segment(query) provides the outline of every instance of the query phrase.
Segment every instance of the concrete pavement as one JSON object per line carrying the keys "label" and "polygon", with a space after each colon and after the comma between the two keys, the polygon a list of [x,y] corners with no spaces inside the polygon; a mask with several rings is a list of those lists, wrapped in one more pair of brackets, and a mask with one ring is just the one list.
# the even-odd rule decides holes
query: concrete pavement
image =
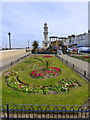
{"label": "concrete pavement", "polygon": [[90,76],[89,66],[90,68],[90,63],[84,61],[76,58],[71,57],[67,55],[57,55],[61,57],[59,58],[63,58],[63,59],[68,61],[69,63],[74,64],[74,65],[76,68],[81,70],[82,71],[86,71]]}
{"label": "concrete pavement", "polygon": [[16,60],[19,58],[27,54],[28,53],[22,53],[24,54],[20,54],[15,56],[11,56],[8,58],[3,58],[2,61],[2,66],[5,65],[10,64],[8,63],[12,63],[10,62]]}

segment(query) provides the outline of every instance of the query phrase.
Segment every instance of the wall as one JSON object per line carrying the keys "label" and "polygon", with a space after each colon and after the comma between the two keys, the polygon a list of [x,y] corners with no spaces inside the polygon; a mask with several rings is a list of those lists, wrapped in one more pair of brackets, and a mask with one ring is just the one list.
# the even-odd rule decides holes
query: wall
{"label": "wall", "polygon": [[25,49],[20,49],[22,50],[6,50],[0,51],[0,60],[1,58],[4,59],[11,57],[20,56],[18,55],[22,55],[27,52],[26,51]]}

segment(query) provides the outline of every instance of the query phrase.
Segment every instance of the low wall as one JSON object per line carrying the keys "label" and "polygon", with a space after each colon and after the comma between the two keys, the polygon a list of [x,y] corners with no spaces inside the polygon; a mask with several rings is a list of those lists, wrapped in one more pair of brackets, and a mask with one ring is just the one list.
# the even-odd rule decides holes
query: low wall
{"label": "low wall", "polygon": [[19,50],[6,50],[0,51],[0,59],[5,59],[10,57],[14,57],[20,55],[24,55],[22,54],[26,53],[26,49],[23,49]]}

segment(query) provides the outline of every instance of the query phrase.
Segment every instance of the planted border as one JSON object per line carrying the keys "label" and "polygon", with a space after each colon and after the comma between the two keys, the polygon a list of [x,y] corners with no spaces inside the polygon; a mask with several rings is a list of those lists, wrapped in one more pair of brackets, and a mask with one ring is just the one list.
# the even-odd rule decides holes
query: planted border
{"label": "planted border", "polygon": [[15,90],[17,90],[21,92],[30,93],[34,93],[49,94],[55,94],[67,92],[71,90],[72,88],[81,86],[81,82],[77,81],[79,80],[73,79],[63,79],[57,83],[53,84],[55,85],[40,86],[36,86],[32,84],[33,85],[29,85],[26,83],[24,83],[18,79],[18,72],[13,70],[12,72],[7,73],[5,78],[7,85]]}

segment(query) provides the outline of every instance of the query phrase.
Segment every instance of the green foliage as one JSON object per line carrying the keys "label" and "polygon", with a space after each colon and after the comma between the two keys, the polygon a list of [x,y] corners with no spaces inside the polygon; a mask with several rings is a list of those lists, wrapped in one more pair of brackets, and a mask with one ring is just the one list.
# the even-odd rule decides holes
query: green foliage
{"label": "green foliage", "polygon": [[34,52],[35,50],[35,54],[36,56],[36,51],[38,47],[39,46],[37,41],[34,41],[32,45],[33,47]]}
{"label": "green foliage", "polygon": [[[54,78],[55,79],[51,78],[43,80],[40,79],[36,80],[31,78],[30,76],[30,72],[35,69],[33,66],[38,63],[40,63],[40,66],[42,62],[39,62],[41,61],[34,59],[38,62],[32,63],[25,63],[23,62],[18,64],[10,69],[10,73],[11,72],[13,68],[16,72],[17,70],[19,75],[19,79],[24,83],[26,83],[30,85],[21,89],[20,87],[19,89],[20,91],[15,90],[7,86],[5,80],[4,82],[5,76],[6,75],[3,75],[2,86],[2,101],[3,105],[5,103],[24,104],[48,104],[48,105],[52,104],[56,105],[61,104],[65,105],[67,104],[76,105],[74,104],[82,105],[87,100],[88,96],[88,82],[84,80],[80,77],[73,71],[64,64],[58,59],[55,57],[52,58],[49,58],[49,60],[51,60],[56,64],[52,65],[52,67],[54,66],[58,67],[62,69],[62,73],[61,75]],[[76,86],[69,90],[69,93],[67,87],[63,86],[62,88],[61,84],[65,85],[66,83],[70,84],[70,86],[72,85],[72,81],[75,82],[77,82],[77,80],[81,82],[80,84],[78,81],[78,85],[81,85],[80,87],[78,86],[78,87]],[[9,86],[10,84],[13,88],[17,88],[18,84],[19,83],[15,83],[15,80],[16,79],[11,76],[9,80]],[[55,93],[60,93],[58,94],[49,94],[49,91],[52,91],[52,88]],[[37,86],[45,86],[46,88],[47,89],[42,89],[39,87]],[[41,56],[37,56],[38,59],[43,59],[43,57]],[[30,65],[32,65],[32,67],[26,67]],[[28,87],[33,85],[36,87]],[[32,90],[37,93],[34,93],[33,95]],[[22,70],[20,70],[21,66],[22,68]],[[43,93],[43,92],[46,94],[45,96]],[[12,83],[12,78],[13,78],[13,82]],[[11,74],[14,75],[14,73]],[[29,59],[31,59],[30,57]],[[19,69],[20,71],[18,71]],[[0,82],[1,84],[1,80]],[[64,94],[61,94],[62,93]]]}

